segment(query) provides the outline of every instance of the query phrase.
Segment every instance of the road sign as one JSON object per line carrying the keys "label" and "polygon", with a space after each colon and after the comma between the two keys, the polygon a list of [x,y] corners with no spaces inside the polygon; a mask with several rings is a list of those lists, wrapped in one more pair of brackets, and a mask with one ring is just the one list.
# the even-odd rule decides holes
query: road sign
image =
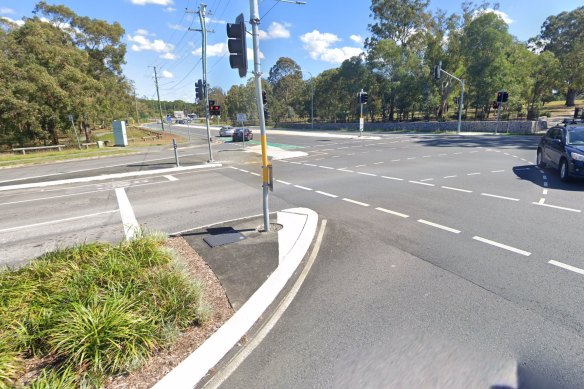
{"label": "road sign", "polygon": [[68,115],[69,121],[73,122],[74,120],[73,115]]}
{"label": "road sign", "polygon": [[245,113],[239,113],[235,114],[237,115],[237,121],[240,122],[245,122],[247,120],[246,115]]}

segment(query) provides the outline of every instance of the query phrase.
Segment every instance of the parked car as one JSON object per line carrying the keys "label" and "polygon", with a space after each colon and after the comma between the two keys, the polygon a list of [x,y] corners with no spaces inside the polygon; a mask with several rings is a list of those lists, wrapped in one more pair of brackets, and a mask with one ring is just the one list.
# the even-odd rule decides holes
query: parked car
{"label": "parked car", "polygon": [[571,124],[564,127],[557,126],[550,128],[540,141],[537,150],[537,164],[540,168],[548,166],[559,170],[561,181],[567,181],[572,177],[584,177],[584,123],[580,124]]}
{"label": "parked car", "polygon": [[219,135],[221,137],[227,137],[227,136],[231,137],[235,131],[235,128],[230,126],[224,126],[220,128]]}
{"label": "parked car", "polygon": [[248,141],[253,139],[253,134],[251,130],[247,128],[245,128],[242,132],[242,129],[238,129],[233,133],[232,137],[232,141],[236,142],[237,141],[243,141],[244,136],[245,137],[245,141]]}

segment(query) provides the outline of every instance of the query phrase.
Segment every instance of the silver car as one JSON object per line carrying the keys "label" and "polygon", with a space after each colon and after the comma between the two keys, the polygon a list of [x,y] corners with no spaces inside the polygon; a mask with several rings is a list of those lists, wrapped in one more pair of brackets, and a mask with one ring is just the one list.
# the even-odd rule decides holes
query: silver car
{"label": "silver car", "polygon": [[233,134],[235,130],[235,128],[230,126],[222,126],[219,132],[219,136],[222,137],[231,137]]}

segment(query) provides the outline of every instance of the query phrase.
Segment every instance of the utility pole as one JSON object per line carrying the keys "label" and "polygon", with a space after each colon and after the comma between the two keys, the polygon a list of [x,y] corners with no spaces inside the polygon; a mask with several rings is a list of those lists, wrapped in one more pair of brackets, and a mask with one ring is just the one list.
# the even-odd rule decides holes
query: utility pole
{"label": "utility pole", "polygon": [[312,73],[307,71],[308,75],[309,73],[311,77],[311,120],[311,129],[314,129],[314,83],[313,85],[314,79]]}
{"label": "utility pole", "polygon": [[164,131],[164,123],[162,113],[162,108],[160,100],[159,90],[157,74],[156,66],[153,66],[155,77],[156,90],[158,103],[160,119],[161,127],[162,131]]}
{"label": "utility pole", "polygon": [[135,102],[136,116],[136,120],[138,124],[139,127],[140,125],[140,121],[138,109],[138,105],[137,100],[135,86],[134,89],[134,96]]}
{"label": "utility pole", "polygon": [[[210,116],[209,109],[208,82],[207,84],[207,60],[206,56],[207,36],[206,21],[205,16],[206,4],[201,3],[199,7],[199,11],[191,11],[187,10],[186,13],[197,13],[199,16],[201,25],[201,29],[193,29],[189,28],[189,31],[200,31],[202,34],[202,56],[203,78],[203,94],[206,125],[208,144],[209,158],[208,163],[214,162],[212,153],[211,138],[209,123]],[[210,33],[215,31],[209,30]]]}

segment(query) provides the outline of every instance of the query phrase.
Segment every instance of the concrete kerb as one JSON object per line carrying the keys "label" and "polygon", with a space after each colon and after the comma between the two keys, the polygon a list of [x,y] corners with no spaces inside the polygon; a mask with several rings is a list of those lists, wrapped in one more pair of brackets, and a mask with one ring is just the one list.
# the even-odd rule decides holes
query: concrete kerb
{"label": "concrete kerb", "polygon": [[0,191],[4,191],[20,189],[25,189],[45,187],[53,186],[76,183],[85,183],[90,182],[124,178],[146,176],[151,175],[175,173],[185,171],[218,167],[222,167],[222,163],[209,163],[209,164],[181,167],[143,171],[120,173],[105,175],[60,180],[22,184],[4,186],[0,186]]}
{"label": "concrete kerb", "polygon": [[154,389],[180,389],[193,388],[237,343],[250,329],[275,299],[284,287],[306,254],[316,234],[318,219],[316,212],[306,208],[294,208],[277,212],[277,221],[284,226],[278,233],[279,255],[279,266],[241,308],[210,337],[198,348],[174,369],[153,386]]}

